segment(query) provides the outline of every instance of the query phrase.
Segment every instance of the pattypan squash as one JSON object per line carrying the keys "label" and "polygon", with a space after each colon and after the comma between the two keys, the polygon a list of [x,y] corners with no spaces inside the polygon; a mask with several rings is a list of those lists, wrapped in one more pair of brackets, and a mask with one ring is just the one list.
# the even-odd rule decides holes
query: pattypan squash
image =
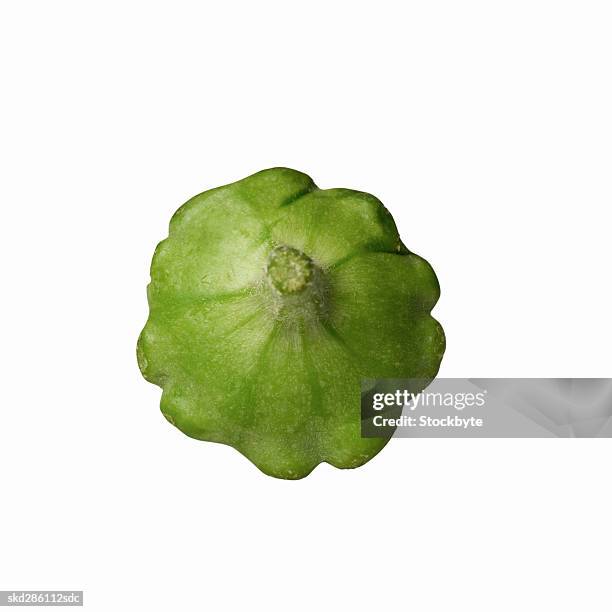
{"label": "pattypan squash", "polygon": [[443,330],[430,313],[439,296],[439,284],[429,263],[404,247],[391,214],[374,195],[348,189],[319,189],[306,174],[286,168],[272,168],[196,196],[180,207],[171,219],[168,237],[155,248],[148,291],[149,317],[139,339],[136,353],[143,377],[162,388],[161,411],[169,422],[192,438],[227,444],[238,450],[266,474],[285,479],[300,479],[323,461],[339,468],[353,468],[368,462],[387,442],[388,438],[363,438],[360,429],[360,384],[362,379],[397,378],[434,379],[446,345]]}

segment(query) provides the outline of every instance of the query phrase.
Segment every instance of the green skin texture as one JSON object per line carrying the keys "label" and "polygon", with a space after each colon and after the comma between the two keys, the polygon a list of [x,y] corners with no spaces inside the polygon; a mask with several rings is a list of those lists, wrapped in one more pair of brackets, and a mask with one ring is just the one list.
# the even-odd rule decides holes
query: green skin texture
{"label": "green skin texture", "polygon": [[360,437],[360,390],[362,378],[414,378],[430,380],[437,374],[446,344],[441,325],[429,315],[439,296],[439,284],[430,265],[403,245],[392,217],[379,200],[367,193],[346,189],[320,190],[306,174],[286,168],[272,168],[231,184],[204,192],[185,203],[171,218],[169,236],[155,248],[147,297],[151,314],[138,340],[137,357],[143,377],[162,388],[161,410],[168,421],[192,438],[232,445],[266,474],[286,480],[305,477],[322,461],[340,468],[355,468],[372,459],[389,439]]}

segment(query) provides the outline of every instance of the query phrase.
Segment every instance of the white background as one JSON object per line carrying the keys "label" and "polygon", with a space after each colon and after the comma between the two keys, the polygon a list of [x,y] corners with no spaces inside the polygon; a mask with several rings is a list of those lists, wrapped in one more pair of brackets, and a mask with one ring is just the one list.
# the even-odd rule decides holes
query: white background
{"label": "white background", "polygon": [[611,376],[610,210],[612,191],[612,9],[609,1],[307,2],[3,2],[0,11],[0,175],[1,236],[0,589],[84,589],[89,610],[588,610],[610,610],[609,565],[612,540],[610,482],[612,447],[608,440],[395,440],[371,463],[353,472],[322,466],[302,482],[285,482],[266,477],[231,448],[192,441],[168,425],[158,410],[159,390],[142,380],[135,361],[135,341],[147,315],[145,292],[150,258],[174,210],[191,195],[271,166],[284,165],[308,172],[321,187],[343,186],[367,190],[379,196],[393,213],[406,244],[434,264],[444,293],[435,312],[447,331],[448,350],[440,373],[447,376]]}

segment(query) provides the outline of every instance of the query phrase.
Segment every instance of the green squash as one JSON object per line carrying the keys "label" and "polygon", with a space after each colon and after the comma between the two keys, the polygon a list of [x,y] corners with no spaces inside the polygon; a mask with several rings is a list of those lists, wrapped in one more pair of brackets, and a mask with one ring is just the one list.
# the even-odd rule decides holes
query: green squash
{"label": "green squash", "polygon": [[391,215],[374,195],[347,189],[320,190],[307,175],[287,168],[272,168],[193,197],[176,212],[170,222],[169,236],[158,245],[153,257],[148,295],[150,315],[137,344],[138,363],[145,379],[163,388],[161,410],[168,421],[192,438],[232,445],[268,475],[289,479],[303,478],[323,461],[339,468],[353,468],[368,462],[389,439],[360,437],[360,382],[366,378],[414,378],[431,380],[437,373],[445,346],[443,328],[429,315],[439,296],[439,285],[430,264],[403,246]]}

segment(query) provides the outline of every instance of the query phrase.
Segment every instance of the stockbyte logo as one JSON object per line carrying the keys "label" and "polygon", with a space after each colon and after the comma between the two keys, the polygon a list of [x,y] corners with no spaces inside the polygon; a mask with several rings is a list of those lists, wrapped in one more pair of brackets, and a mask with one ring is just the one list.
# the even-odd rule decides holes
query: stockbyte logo
{"label": "stockbyte logo", "polygon": [[[466,408],[483,407],[486,402],[486,391],[473,393],[455,392],[426,392],[414,393],[404,389],[396,389],[395,392],[377,393],[372,394],[372,410],[380,412],[372,417],[372,424],[376,427],[382,428],[405,427],[456,427],[466,429],[472,427],[482,427],[484,423],[483,419],[474,416],[466,417],[455,415],[449,415],[437,417],[426,414],[418,416],[402,414],[396,416],[397,411],[401,411],[405,408],[412,412],[422,409],[444,408],[462,411]],[[393,411],[393,416],[386,416],[382,413],[389,408]]]}
{"label": "stockbyte logo", "polygon": [[612,379],[483,379],[438,378],[434,380],[396,379],[363,379],[361,390],[361,437],[478,437],[485,438],[612,437]]}

